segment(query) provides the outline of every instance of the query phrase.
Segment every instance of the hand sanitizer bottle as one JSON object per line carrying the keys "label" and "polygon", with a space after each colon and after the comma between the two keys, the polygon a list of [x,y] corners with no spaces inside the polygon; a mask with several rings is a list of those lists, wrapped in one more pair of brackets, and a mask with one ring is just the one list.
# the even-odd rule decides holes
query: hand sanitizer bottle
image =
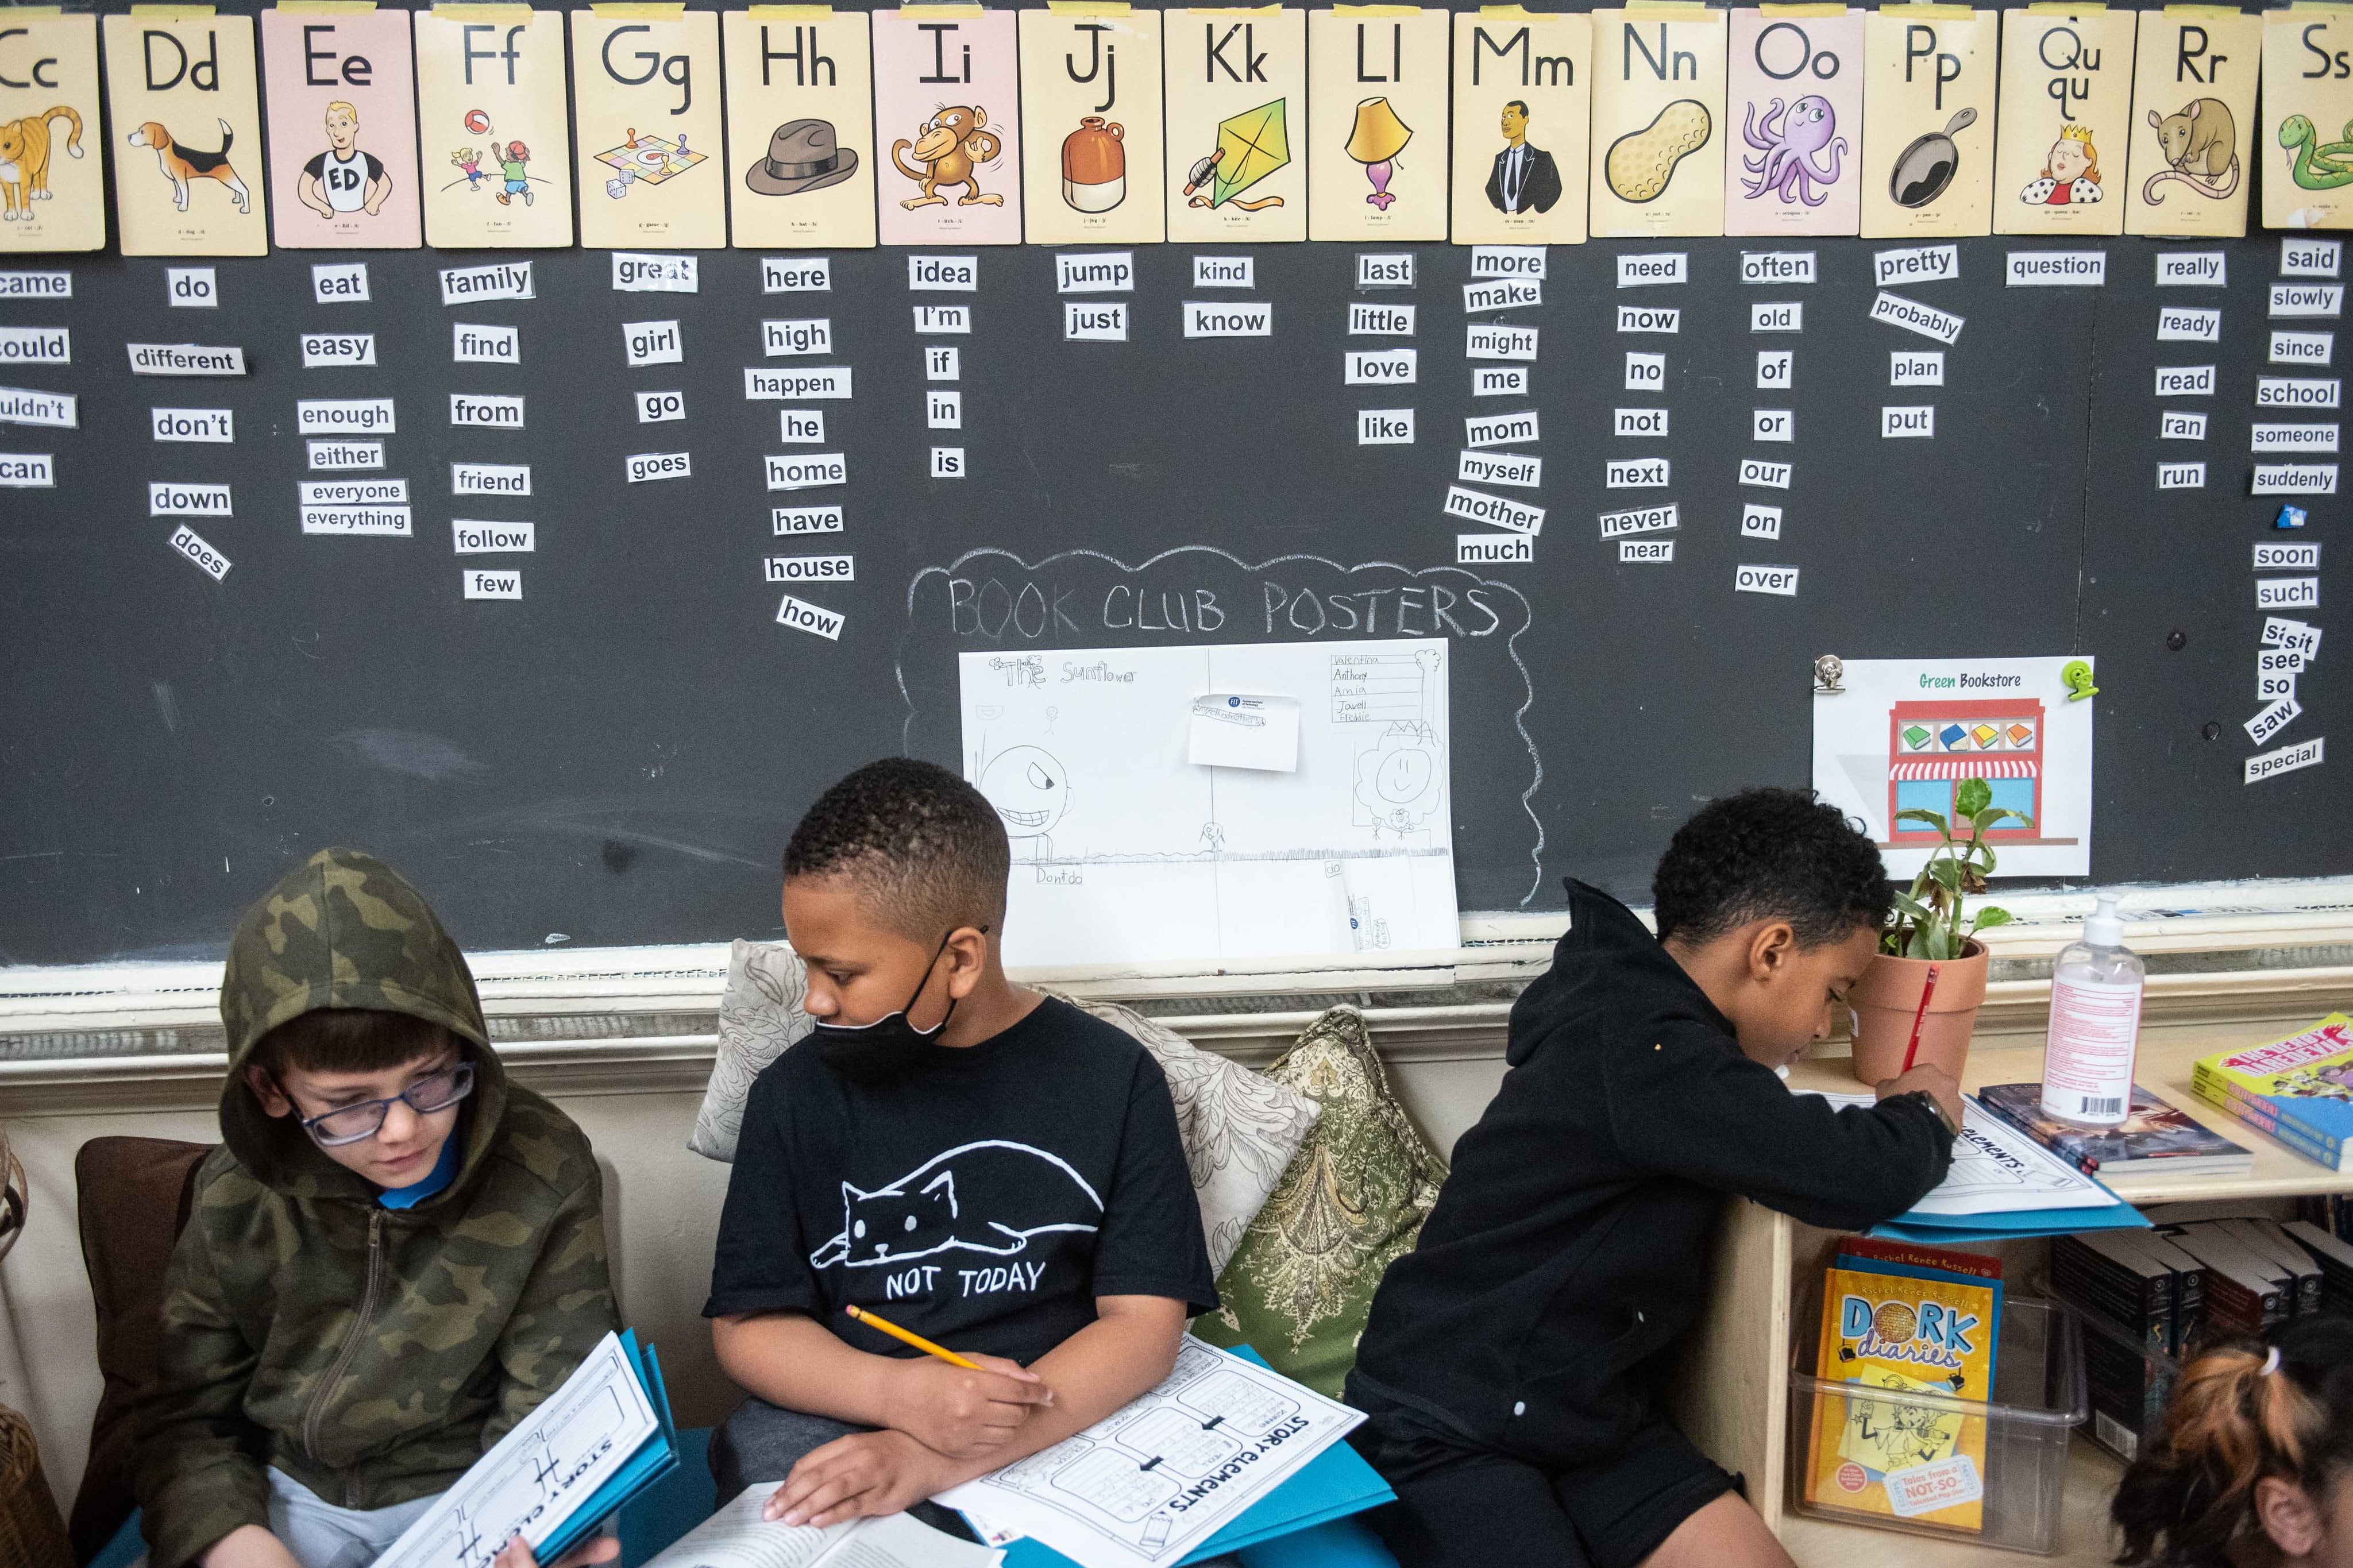
{"label": "hand sanitizer bottle", "polygon": [[2123,945],[2123,924],[2114,895],[2101,895],[2080,939],[2061,952],[2055,964],[2041,1105],[2044,1113],[2084,1126],[2116,1126],[2128,1116],[2137,1050],[2137,1027],[2146,975],[2145,962]]}

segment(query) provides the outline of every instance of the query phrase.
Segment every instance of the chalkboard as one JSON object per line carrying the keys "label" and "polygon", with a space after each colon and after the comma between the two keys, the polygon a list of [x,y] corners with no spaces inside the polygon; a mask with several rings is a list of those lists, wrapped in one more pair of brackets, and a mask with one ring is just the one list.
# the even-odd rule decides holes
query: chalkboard
{"label": "chalkboard", "polygon": [[[1452,637],[1457,887],[1465,911],[1556,909],[1565,873],[1639,893],[1665,837],[1700,801],[1749,783],[1807,783],[1812,658],[2091,654],[2099,661],[2093,881],[2353,873],[2329,767],[2242,784],[2260,627],[2250,556],[2280,503],[2247,495],[2256,379],[2265,364],[2278,237],[2221,242],[1960,240],[1957,279],[1892,289],[1965,320],[1939,388],[1889,388],[1890,353],[1941,345],[1872,320],[1877,242],[1706,239],[1552,248],[1541,306],[1467,318],[1468,247],[1412,246],[1413,286],[1358,289],[1356,247],[1261,247],[1250,290],[1196,289],[1190,247],[1136,247],[1126,342],[1066,342],[1052,251],[981,249],[976,293],[913,292],[906,250],[831,253],[827,293],[763,294],[760,254],[702,252],[696,293],[617,292],[607,252],[288,254],[215,261],[216,309],[170,307],[164,259],[31,258],[73,273],[69,300],[0,302],[0,324],[70,328],[71,365],[12,368],[10,384],[78,395],[78,429],[0,428],[0,449],[55,453],[56,488],[1,491],[0,960],[46,963],[218,953],[238,910],[291,862],[327,843],[362,844],[405,868],[474,949],[699,941],[776,931],[776,857],[812,795],[857,763],[898,751],[955,763],[958,652],[1408,635]],[[298,527],[299,399],[395,398],[385,476],[408,479],[413,537],[306,537]],[[1456,566],[1457,521],[1441,513],[1468,416],[1536,409],[1546,519],[1531,563]],[[1473,397],[1464,331],[1474,320],[1539,328],[1528,398]],[[234,515],[185,520],[234,565],[219,582],[166,546],[180,521],[148,514],[151,481],[229,484]],[[1681,509],[1672,562],[1621,564],[1596,514],[1669,498]],[[124,343],[239,344],[244,378],[133,377]],[[853,397],[807,405],[746,399],[744,367],[850,366]],[[527,258],[535,299],[445,307],[438,270]],[[2010,251],[2104,251],[2101,287],[2006,287]],[[1187,339],[1187,300],[1271,304],[1271,336]],[[827,491],[770,492],[765,456],[841,452],[849,483]],[[451,462],[530,464],[529,500],[451,499]],[[533,521],[531,554],[458,556],[452,517]],[[154,442],[155,406],[230,408],[233,445]],[[763,357],[763,319],[828,318],[835,353],[816,360]],[[1344,385],[1347,351],[1411,345],[1420,356],[1410,388]],[[2285,742],[2326,734],[2348,706],[2325,649]],[[781,588],[763,577],[771,554],[851,553],[855,581]],[[928,427],[926,350],[959,350],[962,429]],[[301,333],[374,332],[377,366],[303,369]],[[456,323],[517,327],[520,364],[452,363]],[[451,428],[451,395],[522,396],[522,431]],[[2158,303],[2220,307],[2219,345],[2156,342]],[[677,320],[683,363],[628,368],[624,323]],[[2228,288],[2156,288],[2158,255],[2220,252]],[[1744,251],[1813,251],[1817,282],[1743,284]],[[1411,339],[1349,337],[1352,300],[1415,305]],[[1682,252],[1688,283],[1620,289],[1620,254]],[[1655,454],[1672,464],[1667,490],[1605,491],[1607,460]],[[365,261],[367,303],[315,303],[312,265]],[[840,534],[777,538],[774,507],[840,504]],[[1413,445],[1358,446],[1359,409],[1409,406]],[[776,623],[785,591],[845,616],[835,641]],[[2212,362],[2213,395],[2158,398],[2157,366]],[[466,565],[520,572],[519,602],[461,598]],[[1734,592],[1742,563],[1799,567],[1795,597]],[[1933,439],[1883,439],[1886,405],[1935,405]],[[690,452],[690,478],[626,483],[628,456]],[[823,446],[780,445],[780,406],[822,408]],[[1616,408],[1668,407],[1664,440],[1614,437]],[[1662,395],[1624,391],[1627,351],[1667,356]],[[1621,334],[1621,304],[1679,310],[1674,335]],[[913,308],[968,304],[967,335],[919,335]],[[1795,350],[1792,390],[1757,390],[1758,350]],[[1786,493],[1738,485],[1745,457],[1794,464]],[[1744,500],[1783,507],[1778,542],[1739,537]],[[2203,442],[2158,440],[2165,407],[2206,411]],[[1802,303],[1797,334],[1751,331],[1754,304]],[[682,392],[683,420],[641,425],[634,393]],[[2158,462],[2203,458],[2206,488],[2159,492]],[[1751,441],[1757,406],[1794,410],[1792,443]],[[2324,498],[2299,539],[2327,541],[2345,504]],[[931,478],[937,445],[965,448],[966,477]]]}

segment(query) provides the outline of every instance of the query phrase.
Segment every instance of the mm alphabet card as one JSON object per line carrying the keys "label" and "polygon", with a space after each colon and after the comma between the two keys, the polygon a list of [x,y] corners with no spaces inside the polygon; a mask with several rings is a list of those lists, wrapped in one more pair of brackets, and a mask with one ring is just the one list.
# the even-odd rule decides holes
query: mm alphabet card
{"label": "mm alphabet card", "polygon": [[721,248],[726,245],[726,191],[719,26],[716,12],[687,10],[682,5],[622,4],[574,11],[571,19],[576,156],[582,174],[580,242],[591,247]]}
{"label": "mm alphabet card", "polygon": [[1993,226],[1999,235],[2120,235],[2125,217],[2124,174],[2128,153],[2136,12],[2038,3],[2010,13],[2003,30]]}
{"label": "mm alphabet card", "polygon": [[1164,16],[1166,237],[1176,243],[1300,242],[1307,237],[1307,85],[1306,11],[1298,8],[1168,10]]}
{"label": "mm alphabet card", "polygon": [[883,245],[1018,245],[1023,234],[1018,24],[1011,11],[985,11],[978,5],[932,5],[912,10],[878,10],[872,13],[877,157],[887,147],[888,168],[881,169],[880,237]]}
{"label": "mm alphabet card", "polygon": [[1310,106],[1309,197],[1311,238],[1318,240],[1444,240],[1448,225],[1450,12],[1440,9],[1370,5],[1313,11],[1309,16]]}
{"label": "mm alphabet card", "polygon": [[732,243],[738,247],[867,248],[877,245],[871,30],[865,12],[765,6],[724,14]]}
{"label": "mm alphabet card", "polygon": [[1860,234],[1865,238],[1979,237],[1992,232],[1993,174],[1999,64],[2000,13],[1957,5],[1909,4],[1873,11],[1864,17],[1865,82]]}
{"label": "mm alphabet card", "polygon": [[0,18],[0,254],[98,250],[105,245],[104,183],[105,151],[100,108],[97,18],[90,15],[39,14],[28,6]]}
{"label": "mm alphabet card", "polygon": [[253,24],[249,16],[215,16],[207,5],[179,11],[159,6],[104,17],[103,31],[111,134],[119,138],[115,191],[120,243],[124,255],[253,256],[267,254],[269,241],[262,175],[262,139]]}
{"label": "mm alphabet card", "polygon": [[1032,244],[1158,243],[1166,237],[1161,72],[1162,16],[1159,11],[1065,4],[1048,10],[1028,9],[1018,12],[1025,235]]}
{"label": "mm alphabet card", "polygon": [[1591,143],[1590,229],[1595,237],[1715,236],[1725,234],[1725,159],[1720,142],[1725,101],[1727,51],[1725,12],[1671,0],[1594,12],[1594,106]]}
{"label": "mm alphabet card", "polygon": [[2260,71],[2263,17],[2231,8],[2178,6],[2147,13],[2139,20],[2126,184],[2126,234],[2153,236],[2242,236],[2246,230]]}
{"label": "mm alphabet card", "polygon": [[1572,244],[1585,241],[1591,103],[1591,17],[1577,13],[1533,13],[1516,5],[1493,5],[1454,14],[1451,237],[1456,244]]}
{"label": "mm alphabet card", "polygon": [[434,247],[562,247],[573,244],[573,166],[568,122],[565,19],[560,11],[457,5],[414,11],[422,193],[426,237]]}
{"label": "mm alphabet card", "polygon": [[322,7],[281,5],[260,14],[263,62],[269,79],[269,164],[276,244],[282,248],[415,248],[423,244],[410,16],[401,10],[343,5]]}

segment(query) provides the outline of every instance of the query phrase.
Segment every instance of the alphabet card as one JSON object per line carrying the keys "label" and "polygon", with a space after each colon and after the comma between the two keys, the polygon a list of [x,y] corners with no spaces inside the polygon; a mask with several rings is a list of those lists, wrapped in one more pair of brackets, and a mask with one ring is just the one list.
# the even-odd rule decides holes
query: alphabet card
{"label": "alphabet card", "polygon": [[1314,10],[1309,18],[1310,100],[1309,106],[1310,238],[1317,240],[1444,240],[1448,226],[1450,13],[1445,10],[1383,6]]}
{"label": "alphabet card", "polygon": [[681,5],[621,4],[574,11],[571,20],[576,155],[582,174],[580,243],[592,247],[720,248],[727,244],[727,189],[717,13],[688,10]]}
{"label": "alphabet card", "polygon": [[2261,219],[2265,228],[2353,228],[2353,7],[2298,5],[2263,14],[2261,133],[2256,142],[2264,158]]}
{"label": "alphabet card", "polygon": [[269,168],[276,244],[282,248],[415,248],[423,244],[410,16],[400,9],[312,5],[280,5],[260,13],[261,45],[269,83]]}
{"label": "alphabet card", "polygon": [[1451,237],[1456,244],[1581,244],[1585,237],[1591,108],[1590,16],[1574,13],[1533,13],[1513,5],[1454,13]]}
{"label": "alphabet card", "polygon": [[1724,11],[1662,2],[1593,12],[1595,85],[1591,151],[1590,228],[1596,237],[1722,235],[1725,231],[1725,159],[1719,143],[1726,91],[1726,18]]}
{"label": "alphabet card", "polygon": [[1249,10],[1171,10],[1164,13],[1166,238],[1176,243],[1303,242],[1307,237],[1307,55],[1305,10],[1285,8]]}
{"label": "alphabet card", "polygon": [[2087,6],[2033,5],[2011,14],[2003,33],[1993,225],[1996,235],[2117,235],[2123,233],[2126,202],[2122,183],[2128,155],[2136,12]]}
{"label": "alphabet card", "polygon": [[1014,12],[936,4],[912,10],[876,10],[872,14],[877,148],[890,144],[890,167],[880,171],[879,237],[884,245],[1019,245],[1023,235],[1017,26]]}
{"label": "alphabet card", "polygon": [[105,153],[100,102],[96,17],[90,15],[40,15],[30,8],[10,13],[0,26],[0,254],[98,250],[105,244],[104,181]]}
{"label": "alphabet card", "polygon": [[1735,9],[1729,17],[1725,234],[1740,236],[1851,236],[1858,233],[1863,168],[1860,160],[1864,89],[1862,12],[1831,5],[1778,5],[1768,14],[1756,7]]}
{"label": "alphabet card", "polygon": [[868,16],[862,11],[765,7],[723,14],[732,243],[738,247],[867,248],[877,245],[871,44]]}
{"label": "alphabet card", "polygon": [[564,247],[573,244],[573,166],[568,123],[565,26],[561,11],[491,12],[454,6],[414,11],[424,231],[435,247]]}
{"label": "alphabet card", "polygon": [[1978,237],[1991,233],[2000,23],[1998,11],[1944,5],[1914,4],[1878,9],[1864,16],[1864,117],[1862,142],[1861,234],[1867,238]]}
{"label": "alphabet card", "polygon": [[1107,5],[1098,7],[1067,5],[1019,11],[1023,190],[1028,241],[1049,245],[1096,242],[1158,243],[1166,235],[1161,81],[1162,15],[1157,11]]}
{"label": "alphabet card", "polygon": [[121,154],[114,183],[120,243],[123,255],[266,255],[269,242],[261,164],[262,144],[253,24],[249,16],[214,15],[209,6],[174,13],[161,7],[104,17],[103,31],[111,125]]}
{"label": "alphabet card", "polygon": [[2258,15],[2184,7],[2149,11],[2139,21],[2126,181],[2126,234],[2152,236],[2244,236],[2251,182],[2263,24]]}

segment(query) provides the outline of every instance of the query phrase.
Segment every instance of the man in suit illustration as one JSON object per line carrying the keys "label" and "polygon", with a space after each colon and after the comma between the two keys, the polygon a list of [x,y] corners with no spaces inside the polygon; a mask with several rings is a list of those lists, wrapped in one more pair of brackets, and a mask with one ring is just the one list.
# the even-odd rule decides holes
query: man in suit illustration
{"label": "man in suit illustration", "polygon": [[1559,174],[1552,154],[1526,143],[1529,112],[1526,103],[1515,100],[1506,103],[1501,114],[1501,130],[1509,145],[1496,155],[1484,192],[1487,200],[1501,213],[1548,212],[1563,194]]}

